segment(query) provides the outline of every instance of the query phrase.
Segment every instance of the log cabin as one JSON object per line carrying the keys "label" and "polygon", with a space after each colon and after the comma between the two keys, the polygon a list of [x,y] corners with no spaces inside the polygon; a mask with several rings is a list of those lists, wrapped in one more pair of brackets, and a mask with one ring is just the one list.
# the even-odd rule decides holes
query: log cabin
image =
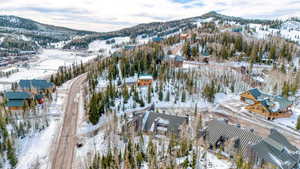
{"label": "log cabin", "polygon": [[292,104],[292,102],[285,98],[281,96],[275,96],[263,93],[256,88],[247,91],[241,94],[240,97],[242,101],[248,104],[245,108],[251,112],[253,112],[259,114],[263,116],[267,119],[269,120],[273,120],[277,118],[287,118],[291,116],[292,114],[291,108]]}

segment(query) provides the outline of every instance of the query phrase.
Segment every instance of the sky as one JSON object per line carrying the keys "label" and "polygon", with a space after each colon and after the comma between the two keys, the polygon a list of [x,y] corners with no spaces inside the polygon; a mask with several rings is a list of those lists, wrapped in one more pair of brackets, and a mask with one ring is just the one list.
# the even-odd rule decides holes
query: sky
{"label": "sky", "polygon": [[103,32],[118,30],[122,28],[133,26],[142,23],[146,23],[160,21],[166,21],[190,17],[199,16],[210,11],[215,11],[226,15],[250,18],[272,19],[281,18],[286,18],[294,16],[300,17],[300,0],[0,0],[0,15],[14,15],[31,19],[48,24],[67,27],[75,29]]}

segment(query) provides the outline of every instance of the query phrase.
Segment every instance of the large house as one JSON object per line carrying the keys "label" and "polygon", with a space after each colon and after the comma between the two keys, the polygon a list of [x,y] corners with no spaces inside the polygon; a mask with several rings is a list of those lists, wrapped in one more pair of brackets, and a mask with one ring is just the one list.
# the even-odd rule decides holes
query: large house
{"label": "large house", "polygon": [[254,165],[254,166],[262,168],[266,168],[269,166],[274,166],[280,169],[296,169],[299,167],[300,163],[300,152],[298,148],[290,144],[288,140],[280,133],[276,130],[271,128],[269,136],[265,138],[258,143],[251,146],[250,148],[249,155],[249,159]]}
{"label": "large house", "polygon": [[146,113],[141,113],[134,116],[132,120],[128,123],[127,127],[134,127],[135,131],[141,131],[147,133],[159,134],[164,135],[170,134],[179,135],[181,130],[184,125],[188,123],[188,118],[186,117],[177,116],[173,115],[159,113],[153,112],[144,112]]}
{"label": "large house", "polygon": [[6,107],[11,111],[19,111],[24,109],[24,106],[26,106],[30,100],[34,99],[33,98],[31,94],[27,92],[16,92],[10,91],[12,92],[8,92],[4,93],[4,95],[7,101],[6,103]]}
{"label": "large house", "polygon": [[34,94],[43,93],[47,91],[51,93],[53,91],[54,85],[53,83],[49,82],[46,80],[41,80],[34,79],[30,80],[20,80],[19,84],[19,88],[24,91],[33,93]]}
{"label": "large house", "polygon": [[292,106],[292,102],[285,98],[281,96],[274,96],[260,92],[258,89],[254,88],[245,92],[240,95],[241,100],[248,104],[245,108],[250,111],[253,112],[257,113],[264,116],[265,117],[270,120],[272,120],[276,118],[280,118],[289,117],[292,115],[291,106]]}
{"label": "large house", "polygon": [[297,169],[300,163],[300,152],[295,146],[291,145],[287,139],[275,129],[271,129],[270,135],[268,137],[264,138],[255,134],[254,130],[243,129],[238,125],[231,125],[226,121],[222,120],[212,120],[207,123],[207,126],[203,132],[203,137],[210,149],[218,149],[222,147],[223,151],[233,157],[236,155],[242,155],[246,160],[252,164],[254,168],[262,168],[267,169],[271,168],[286,169]]}

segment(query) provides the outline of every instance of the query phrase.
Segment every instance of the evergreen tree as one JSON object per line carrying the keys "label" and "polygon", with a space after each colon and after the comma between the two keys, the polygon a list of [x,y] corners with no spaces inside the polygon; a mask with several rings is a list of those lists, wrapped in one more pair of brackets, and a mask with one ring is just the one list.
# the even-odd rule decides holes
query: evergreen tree
{"label": "evergreen tree", "polygon": [[300,115],[299,115],[297,120],[296,129],[296,130],[300,130]]}
{"label": "evergreen tree", "polygon": [[152,98],[151,94],[152,96],[152,88],[149,84],[148,88],[147,99],[148,104],[150,104],[152,99],[151,96]]}
{"label": "evergreen tree", "polygon": [[185,102],[186,100],[186,94],[185,90],[183,90],[181,100],[181,102]]}

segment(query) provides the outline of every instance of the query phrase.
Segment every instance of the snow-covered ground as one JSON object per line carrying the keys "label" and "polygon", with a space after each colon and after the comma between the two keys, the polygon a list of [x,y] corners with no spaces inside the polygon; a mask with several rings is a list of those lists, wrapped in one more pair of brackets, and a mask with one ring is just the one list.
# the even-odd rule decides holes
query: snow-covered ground
{"label": "snow-covered ground", "polygon": [[[265,39],[272,35],[273,36],[277,36],[290,40],[300,43],[300,23],[291,21],[288,21],[284,23],[283,24],[281,28],[282,29],[274,29],[267,27],[269,26],[265,26],[258,24],[249,24],[250,28],[252,28],[255,30],[254,35],[256,37],[261,39]],[[296,23],[298,24],[295,24]]]}
{"label": "snow-covered ground", "polygon": [[[62,122],[64,109],[64,101],[67,95],[66,91],[70,86],[70,80],[61,87],[57,89],[57,95],[53,94],[54,101],[50,104],[49,109],[48,116],[49,122],[49,126],[43,130],[39,132],[29,134],[29,135],[24,138],[17,141],[17,147],[18,163],[16,169],[28,169],[34,166],[38,165],[40,169],[47,169],[49,166],[50,155],[52,148],[52,144],[58,133],[59,127]],[[50,116],[54,115],[55,117]],[[59,117],[56,116],[59,115]]]}
{"label": "snow-covered ground", "polygon": [[[18,68],[19,72],[13,74],[8,78],[4,77],[0,79],[0,90],[6,90],[10,89],[11,85],[9,83],[17,82],[22,79],[41,79],[49,77],[49,76],[57,71],[59,67],[71,65],[75,63],[79,64],[82,62],[86,62],[98,56],[93,54],[91,55],[86,55],[86,53],[82,53],[74,51],[67,51],[55,49],[44,49],[41,53],[37,55],[38,59],[39,60],[31,62],[25,67],[19,67],[15,66],[7,68],[9,70]],[[1,70],[6,72],[6,69]]]}
{"label": "snow-covered ground", "polygon": [[[110,55],[108,54],[112,53],[117,50],[117,48],[113,48],[113,46],[118,45],[116,44],[120,45],[124,43],[128,43],[130,40],[130,38],[128,37],[115,37],[117,38],[113,38],[106,40],[96,40],[90,43],[89,46],[88,51],[96,51],[103,50],[105,55]],[[106,44],[106,41],[109,41],[114,39],[115,41],[115,43],[110,44]]]}
{"label": "snow-covered ground", "polygon": [[290,128],[294,129],[296,128],[297,120],[297,119],[300,115],[300,105],[293,107],[292,110],[293,113],[291,117],[287,118],[283,118],[275,119],[274,122],[279,123],[281,125],[286,126]]}

